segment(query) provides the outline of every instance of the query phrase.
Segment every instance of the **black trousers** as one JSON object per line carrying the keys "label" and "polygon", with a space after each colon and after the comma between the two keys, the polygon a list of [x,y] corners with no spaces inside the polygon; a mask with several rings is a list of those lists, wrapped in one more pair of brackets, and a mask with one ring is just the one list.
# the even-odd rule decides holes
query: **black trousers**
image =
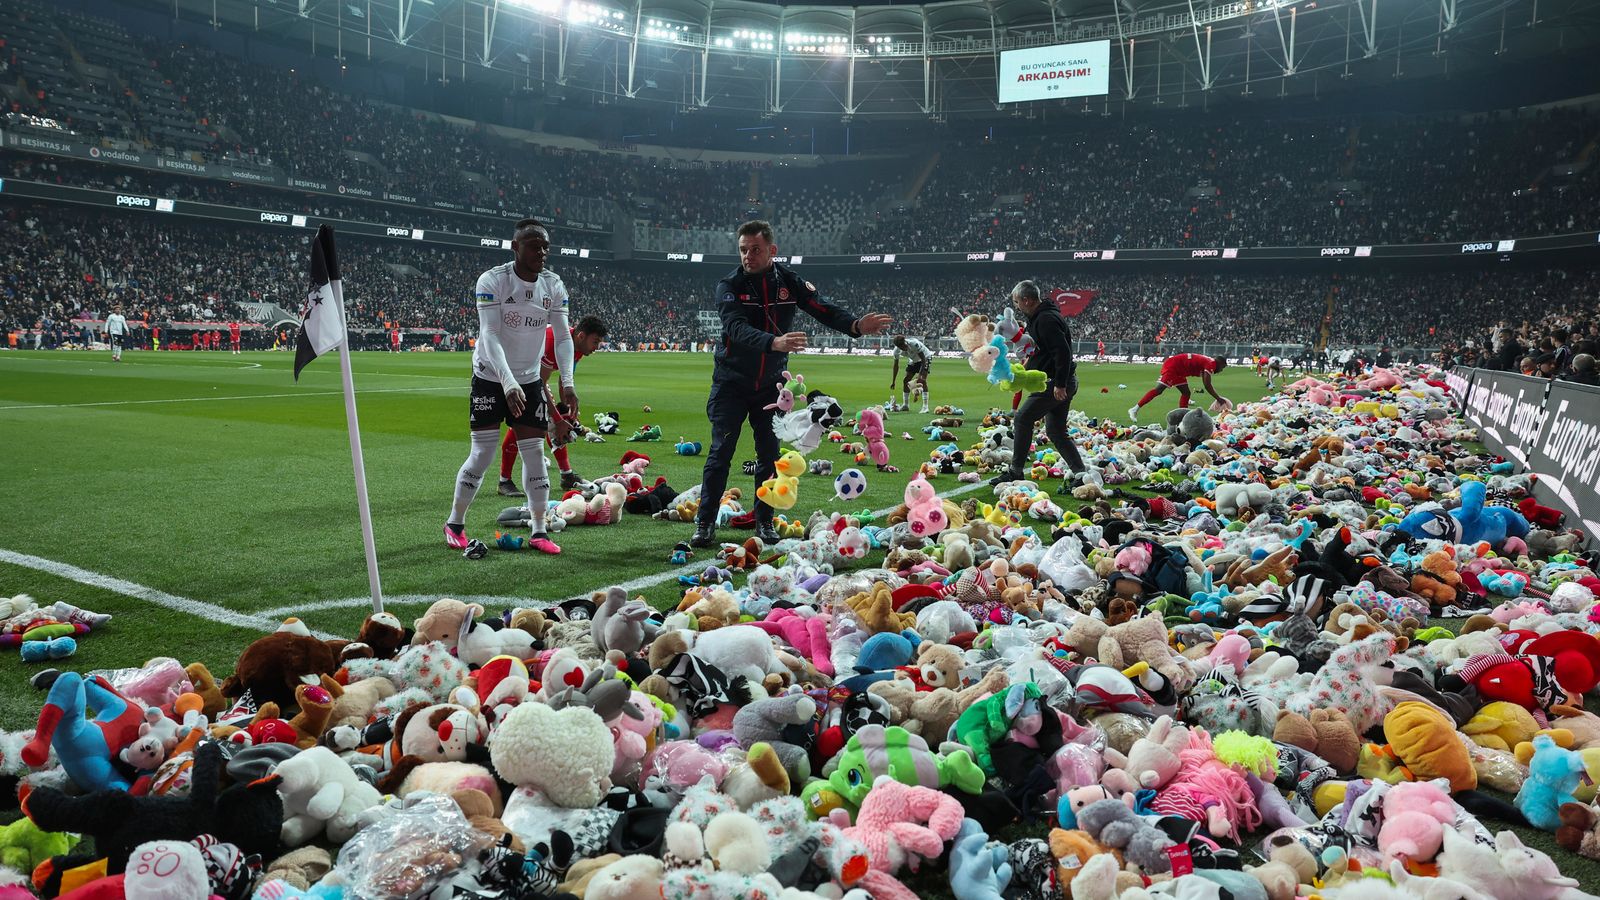
{"label": "black trousers", "polygon": [[1064,400],[1056,400],[1051,389],[1041,392],[1029,394],[1019,406],[1014,416],[1013,429],[1013,457],[1008,474],[1013,480],[1022,478],[1024,462],[1028,459],[1035,426],[1042,419],[1045,424],[1046,435],[1064,457],[1073,472],[1082,472],[1085,468],[1080,452],[1067,432],[1066,423],[1075,390]]}
{"label": "black trousers", "polygon": [[[754,391],[714,381],[706,406],[712,432],[702,476],[700,505],[696,517],[697,525],[714,523],[745,422],[749,422],[755,443],[757,466],[754,482],[756,487],[775,474],[775,464],[780,453],[780,442],[774,431],[775,409],[762,408],[778,399],[778,384]],[[771,522],[775,513],[772,507],[756,499],[753,490],[749,496],[758,522]]]}

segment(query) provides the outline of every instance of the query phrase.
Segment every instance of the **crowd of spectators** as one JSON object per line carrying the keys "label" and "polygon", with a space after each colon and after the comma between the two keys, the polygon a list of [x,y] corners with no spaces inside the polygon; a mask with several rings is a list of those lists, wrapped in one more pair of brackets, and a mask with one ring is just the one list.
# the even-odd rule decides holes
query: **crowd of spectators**
{"label": "crowd of spectators", "polygon": [[[1260,121],[1190,116],[1082,123],[1016,140],[959,141],[924,148],[896,161],[783,168],[774,161],[708,162],[685,150],[680,159],[571,150],[513,140],[483,125],[463,126],[429,113],[349,95],[287,67],[257,63],[199,46],[142,36],[128,39],[210,139],[210,157],[269,166],[313,180],[386,187],[396,193],[583,221],[619,213],[663,228],[728,230],[757,213],[863,251],[1033,250],[1078,247],[1265,246],[1478,240],[1600,228],[1600,174],[1579,164],[1600,134],[1600,114],[1590,108],[1561,108],[1460,119],[1368,116],[1350,120]],[[135,176],[75,172],[70,177],[98,181]],[[189,188],[203,196],[236,191],[212,185]],[[346,211],[339,200],[299,204]],[[47,97],[34,110],[15,108],[17,115],[48,112]],[[925,182],[919,177],[933,152],[938,160]],[[48,19],[50,11],[34,4],[27,15]],[[442,212],[427,219],[451,223]],[[857,220],[841,229],[840,216]]]}
{"label": "crowd of spectators", "polygon": [[[1503,269],[1349,275],[1034,274],[1044,286],[1096,292],[1096,299],[1070,323],[1078,340],[1144,344],[1153,353],[1163,344],[1208,343],[1445,348],[1455,361],[1537,369],[1548,352],[1557,373],[1582,374],[1581,354],[1592,351],[1600,310],[1600,270],[1589,268]],[[227,225],[128,213],[117,215],[57,206],[23,204],[0,207],[0,334],[43,334],[43,346],[64,342],[75,332],[73,321],[101,319],[117,304],[134,323],[176,325],[250,320],[248,303],[272,303],[294,314],[304,298],[308,245],[303,231]],[[505,253],[344,236],[340,241],[350,327],[367,332],[409,331],[439,337],[440,349],[466,346],[478,323],[470,294],[478,273],[505,260]],[[561,260],[556,263],[580,313],[602,316],[618,344],[714,342],[718,335],[712,286],[723,273],[703,267]],[[865,274],[809,271],[825,298],[855,312],[884,311],[896,318],[895,330],[936,342],[948,336],[957,311],[1000,315],[1017,274],[904,270]],[[823,327],[802,315],[796,326],[821,336]]]}
{"label": "crowd of spectators", "polygon": [[1586,144],[1600,136],[1600,115],[1589,109],[1554,109],[1521,115],[1497,114],[1471,121],[1391,118],[1344,123],[1304,122],[1119,123],[1009,142],[979,141],[945,147],[927,184],[902,206],[881,211],[857,234],[856,249],[863,251],[1039,250],[1078,247],[1272,246],[1436,242],[1558,233],[1600,227],[1600,179],[1591,172],[1565,173],[1552,168],[1579,160]]}

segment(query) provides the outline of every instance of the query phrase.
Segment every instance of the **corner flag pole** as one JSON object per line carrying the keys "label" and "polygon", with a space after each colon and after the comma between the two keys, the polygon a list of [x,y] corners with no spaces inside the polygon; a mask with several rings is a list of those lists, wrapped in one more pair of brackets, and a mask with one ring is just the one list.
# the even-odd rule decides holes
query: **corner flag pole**
{"label": "corner flag pole", "polygon": [[383,606],[359,428],[348,343],[348,329],[333,229],[329,224],[322,223],[312,243],[310,265],[310,288],[302,316],[301,330],[298,336],[293,372],[296,381],[303,367],[319,356],[337,348],[339,353],[343,392],[360,519],[373,612],[383,612]]}
{"label": "corner flag pole", "polygon": [[[339,345],[339,353],[345,408],[366,564],[373,612],[380,613],[384,608],[375,547],[366,477],[348,344],[348,330],[342,329],[346,337]],[[343,320],[344,310],[341,301],[340,313]]]}

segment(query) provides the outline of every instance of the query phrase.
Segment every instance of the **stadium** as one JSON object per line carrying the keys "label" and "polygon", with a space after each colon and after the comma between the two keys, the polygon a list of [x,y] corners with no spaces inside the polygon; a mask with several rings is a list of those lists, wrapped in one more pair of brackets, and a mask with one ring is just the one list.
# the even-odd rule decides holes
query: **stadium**
{"label": "stadium", "polygon": [[0,898],[803,898],[1011,900],[1600,897],[1600,372],[1600,4],[1590,0],[943,0],[924,4],[723,0],[0,0],[0,489],[13,498],[0,550]]}

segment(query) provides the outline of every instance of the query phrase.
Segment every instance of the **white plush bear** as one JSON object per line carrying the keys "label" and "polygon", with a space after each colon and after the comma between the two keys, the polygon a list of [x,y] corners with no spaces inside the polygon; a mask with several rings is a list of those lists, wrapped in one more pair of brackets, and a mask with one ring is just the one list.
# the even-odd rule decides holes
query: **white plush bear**
{"label": "white plush bear", "polygon": [[361,812],[380,803],[381,797],[377,789],[359,777],[352,768],[328,748],[317,746],[300,752],[279,764],[273,773],[281,779],[277,788],[284,801],[284,821],[280,835],[287,846],[298,847],[307,844],[324,831],[331,842],[342,843],[354,835],[358,827],[358,817]]}

